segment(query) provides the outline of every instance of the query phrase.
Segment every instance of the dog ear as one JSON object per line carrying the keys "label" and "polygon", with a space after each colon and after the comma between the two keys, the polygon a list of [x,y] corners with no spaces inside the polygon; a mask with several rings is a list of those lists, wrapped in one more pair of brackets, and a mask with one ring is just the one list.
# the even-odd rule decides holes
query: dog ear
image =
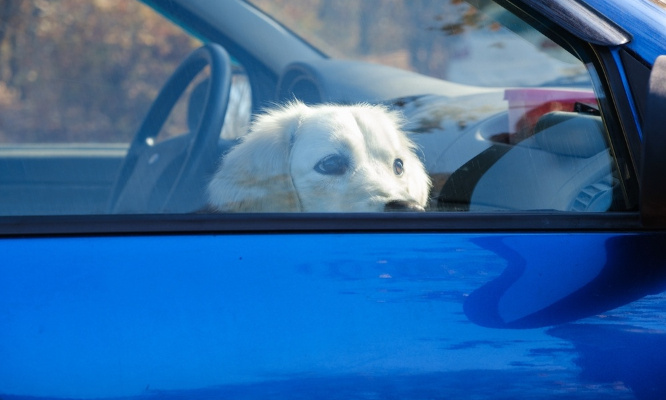
{"label": "dog ear", "polygon": [[290,174],[290,153],[293,137],[299,125],[301,117],[308,107],[301,103],[291,103],[285,107],[259,116],[253,124],[249,133],[224,158],[208,187],[209,203],[217,211],[252,212],[294,212],[301,211],[301,205]]}

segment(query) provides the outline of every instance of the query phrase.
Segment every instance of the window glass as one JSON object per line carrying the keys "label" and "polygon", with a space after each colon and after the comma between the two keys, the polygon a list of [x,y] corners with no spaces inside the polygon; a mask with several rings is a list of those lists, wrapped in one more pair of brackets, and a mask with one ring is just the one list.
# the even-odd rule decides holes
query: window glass
{"label": "window glass", "polygon": [[[253,4],[270,14],[287,27],[336,58],[360,60],[369,63],[386,65],[439,79],[418,89],[405,87],[405,94],[385,102],[406,116],[406,128],[432,181],[432,188],[425,208],[429,211],[515,211],[519,210],[604,211],[624,208],[615,199],[618,183],[598,100],[603,94],[593,88],[592,66],[498,5],[490,1],[341,1],[307,2],[250,0]],[[395,73],[396,80],[408,77]]]}
{"label": "window glass", "polygon": [[[576,58],[539,32],[491,1],[435,0],[403,1],[387,0],[355,1],[351,0],[333,1],[251,0],[251,2],[333,57],[356,59],[402,68],[454,82],[487,87],[558,85],[590,85],[589,77],[583,64]],[[478,8],[471,4],[482,3]]]}
{"label": "window glass", "polygon": [[[183,21],[169,6],[158,13],[143,3],[127,0],[86,2],[33,0],[7,3],[0,16],[0,215],[240,212],[376,212],[411,211],[444,212],[547,211],[602,212],[627,209],[604,119],[598,79],[580,46],[556,42],[491,1],[435,0],[410,1],[390,0],[250,0],[253,5],[279,23],[246,11],[247,7],[223,7],[212,2],[188,4],[187,29],[171,21]],[[180,64],[206,42],[205,50],[220,52],[231,78],[228,93],[209,89],[215,80],[209,67],[189,82],[173,108],[148,113]],[[218,104],[227,110],[219,131],[214,117],[204,115],[206,104]],[[146,138],[142,122],[165,118],[157,136]],[[204,20],[209,40],[201,40],[193,33]],[[213,125],[213,143],[201,134]]]}
{"label": "window glass", "polygon": [[[166,184],[178,170],[177,164],[182,163],[187,135],[199,125],[206,94],[208,69],[204,70],[188,87],[177,101],[155,139],[150,143],[155,149],[150,160],[161,172],[133,179],[137,185],[120,188],[118,183],[127,157],[128,145],[135,137],[157,95],[182,61],[203,43],[149,7],[137,1],[123,0],[114,1],[98,0],[83,3],[73,0],[51,1],[31,0],[7,2],[0,10],[0,194],[0,215],[101,214],[112,212],[156,212],[150,199],[164,195]],[[220,134],[221,138],[232,141],[247,131],[250,108],[250,89],[243,65],[232,62],[232,90],[226,125]],[[112,205],[114,192],[125,207]],[[201,195],[191,208],[200,207],[203,200]]]}
{"label": "window glass", "polygon": [[0,21],[3,33],[0,57],[1,84],[0,98],[3,103],[0,130],[0,143],[14,143],[129,142],[160,88],[182,59],[200,43],[184,33],[181,29],[169,23],[149,8],[136,1],[90,1],[82,3],[74,0],[50,1],[32,1],[7,2]]}

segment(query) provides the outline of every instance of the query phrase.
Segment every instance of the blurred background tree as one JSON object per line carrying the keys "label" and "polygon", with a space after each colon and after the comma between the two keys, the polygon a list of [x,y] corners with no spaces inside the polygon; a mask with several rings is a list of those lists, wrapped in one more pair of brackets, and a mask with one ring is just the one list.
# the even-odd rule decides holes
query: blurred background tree
{"label": "blurred background tree", "polygon": [[[180,62],[200,43],[146,6],[135,0],[0,0],[0,143],[43,142],[128,142],[135,133],[156,94]],[[466,48],[455,45],[465,31],[483,26],[475,9],[461,0],[304,0],[249,0],[331,56],[377,62],[446,79],[449,61]]]}
{"label": "blurred background tree", "polygon": [[200,44],[150,9],[135,0],[57,0],[0,0],[0,142],[126,142],[132,137],[160,87],[189,52]]}
{"label": "blurred background tree", "polygon": [[302,1],[284,0],[248,0],[263,10],[328,54],[335,57],[360,59],[385,64],[442,78],[446,78],[447,64],[450,56],[455,50],[457,39],[452,37],[462,35],[466,30],[483,28],[479,12],[462,0],[316,0]]}

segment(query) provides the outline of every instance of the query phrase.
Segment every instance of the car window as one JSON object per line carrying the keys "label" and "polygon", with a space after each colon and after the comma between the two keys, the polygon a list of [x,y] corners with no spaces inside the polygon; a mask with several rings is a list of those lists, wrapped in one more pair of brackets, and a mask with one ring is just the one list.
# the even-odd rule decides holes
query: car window
{"label": "car window", "polygon": [[87,2],[84,6],[79,2],[66,0],[55,2],[33,1],[9,2],[2,20],[3,46],[0,61],[2,68],[2,95],[3,107],[0,139],[1,143],[88,143],[129,142],[159,89],[183,57],[200,44],[197,40],[183,34],[179,28],[168,23],[145,6],[133,1],[108,2],[104,1]]}
{"label": "car window", "polygon": [[[135,1],[48,2],[36,1],[17,2],[1,19],[0,86],[0,174],[0,215],[279,212],[484,212],[521,211],[608,212],[630,209],[632,193],[626,193],[609,135],[611,115],[588,47],[536,29],[492,1],[348,1],[250,0],[251,4],[271,18],[252,18],[241,8],[191,4],[187,18],[166,7],[159,13]],[[200,51],[220,60],[221,72],[209,65],[187,84],[174,108],[150,110],[160,103],[158,92],[178,86],[169,80],[188,56]],[[152,119],[167,120],[156,137],[144,134]],[[207,107],[212,104],[223,110],[223,120]],[[302,53],[305,42],[313,53]]]}
{"label": "car window", "polygon": [[[109,202],[128,151],[158,94],[179,65],[190,53],[203,45],[202,41],[141,2],[129,0],[80,2],[69,0],[54,2],[33,0],[7,3],[0,12],[0,103],[0,215],[99,214],[114,212]],[[172,158],[171,164],[178,162],[180,137],[195,130],[200,121],[206,93],[208,69],[204,69],[179,98],[151,144],[161,148],[161,160]],[[223,140],[234,140],[247,130],[250,110],[250,91],[243,65],[234,60],[230,66],[233,85],[226,124],[219,135]],[[159,178],[144,181],[145,189],[159,187]],[[137,187],[129,187],[136,194],[120,194],[125,198],[146,198],[145,194],[136,193]],[[140,205],[131,212],[149,212],[145,199]],[[136,200],[124,200],[136,205]]]}
{"label": "car window", "polygon": [[[594,67],[564,43],[558,43],[491,1],[347,2],[302,3],[252,0],[253,4],[272,15],[286,26],[335,57],[387,65],[438,79],[429,88],[406,88],[405,95],[386,102],[405,116],[407,129],[432,180],[432,188],[425,209],[436,211],[555,210],[568,211],[607,211],[626,208],[616,197],[620,186],[598,100],[606,96],[593,83],[595,76]],[[396,79],[407,79],[405,75],[395,74]]]}

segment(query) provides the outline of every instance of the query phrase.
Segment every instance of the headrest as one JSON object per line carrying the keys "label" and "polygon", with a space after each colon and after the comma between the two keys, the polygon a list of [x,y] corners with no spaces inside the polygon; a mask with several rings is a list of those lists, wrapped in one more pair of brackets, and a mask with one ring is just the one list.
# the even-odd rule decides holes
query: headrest
{"label": "headrest", "polygon": [[535,141],[540,148],[551,153],[574,157],[587,158],[594,156],[607,148],[604,126],[600,116],[590,115],[571,112],[552,112],[542,116],[537,123],[535,129]]}

